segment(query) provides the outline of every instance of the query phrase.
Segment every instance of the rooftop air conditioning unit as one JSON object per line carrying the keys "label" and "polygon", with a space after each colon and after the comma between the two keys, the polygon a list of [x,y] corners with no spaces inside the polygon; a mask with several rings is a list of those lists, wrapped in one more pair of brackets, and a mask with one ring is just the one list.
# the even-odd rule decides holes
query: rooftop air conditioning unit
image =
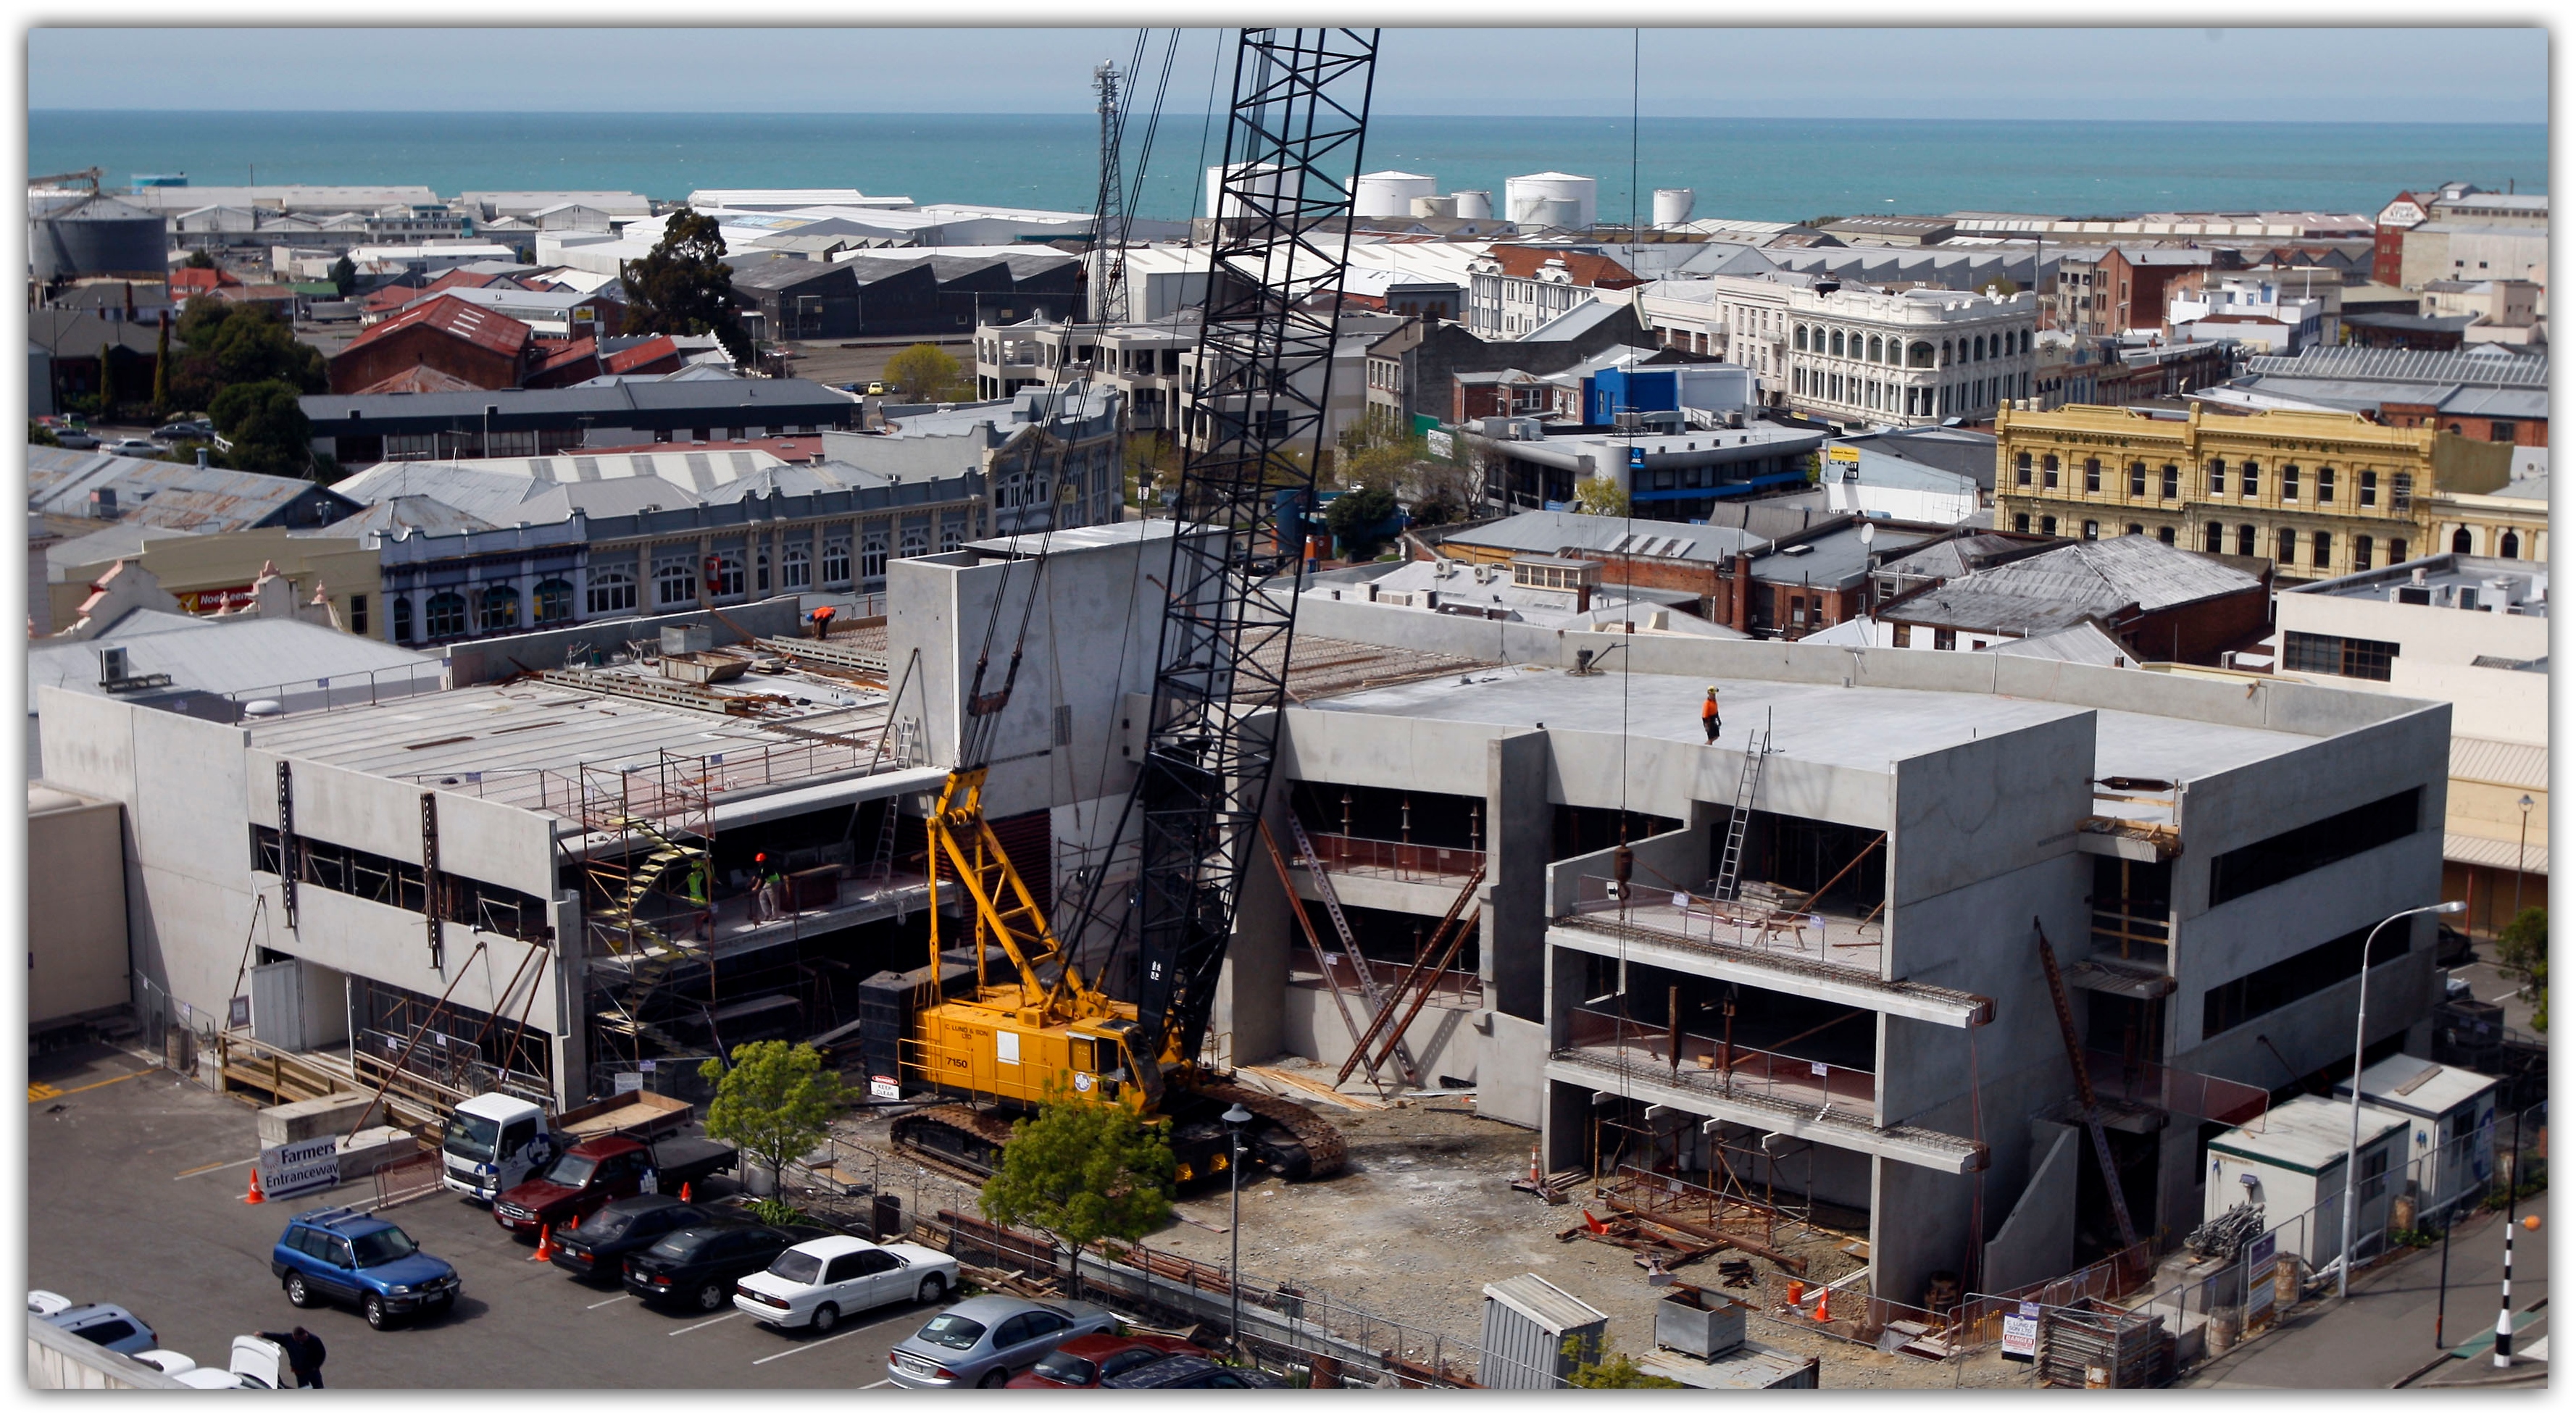
{"label": "rooftop air conditioning unit", "polygon": [[101,684],[113,684],[128,678],[128,650],[123,647],[107,647],[100,650]]}
{"label": "rooftop air conditioning unit", "polygon": [[1644,414],[1633,411],[1614,412],[1613,426],[1617,431],[1630,432],[1640,430],[1644,425]]}

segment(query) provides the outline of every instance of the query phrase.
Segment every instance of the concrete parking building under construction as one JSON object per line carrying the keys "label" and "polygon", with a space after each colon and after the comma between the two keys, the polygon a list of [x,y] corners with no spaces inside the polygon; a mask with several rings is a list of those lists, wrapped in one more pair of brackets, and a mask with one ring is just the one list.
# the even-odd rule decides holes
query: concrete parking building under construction
{"label": "concrete parking building under construction", "polygon": [[[2249,676],[2142,672],[1996,655],[1561,630],[1307,595],[1287,670],[1278,773],[1221,981],[1207,1055],[1222,1067],[1293,1055],[1349,1065],[1346,1085],[1472,1089],[1479,1113],[1535,1129],[1545,1172],[1661,1174],[1866,1233],[1873,1291],[1910,1305],[1948,1283],[1993,1293],[2198,1223],[2202,1140],[2262,1113],[2267,1094],[2347,1058],[2364,931],[2439,890],[2450,707]],[[674,1086],[696,1057],[751,1037],[848,1038],[865,978],[927,966],[920,813],[958,744],[977,643],[1036,593],[1015,695],[993,729],[985,810],[1016,867],[1049,900],[1118,898],[1133,857],[1112,835],[1140,753],[1172,527],[1161,521],[980,542],[892,563],[885,621],[808,639],[759,603],[675,632],[658,656],[470,682],[504,655],[456,661],[458,687],[389,704],[211,722],[48,689],[41,696],[45,781],[123,808],[137,989],[233,1024],[222,1038],[448,1092],[496,1079],[570,1103],[652,1065]],[[2383,932],[2368,973],[2371,1056],[2416,1051],[2436,992],[2431,925]],[[2077,1102],[2077,1061],[2100,1099],[2106,1146],[2090,1143]],[[1713,744],[1695,720],[1711,685],[1723,709]],[[1123,960],[1086,960],[1115,993]]]}

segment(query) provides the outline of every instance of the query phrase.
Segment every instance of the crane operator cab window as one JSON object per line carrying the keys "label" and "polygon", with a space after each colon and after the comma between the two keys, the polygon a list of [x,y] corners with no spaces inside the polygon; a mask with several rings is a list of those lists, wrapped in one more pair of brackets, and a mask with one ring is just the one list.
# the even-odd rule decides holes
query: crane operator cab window
{"label": "crane operator cab window", "polygon": [[1122,1086],[1132,1075],[1126,1067],[1122,1039],[1093,1037],[1076,1034],[1068,1036],[1068,1063],[1073,1076],[1072,1082],[1076,1095],[1105,1101],[1116,1100]]}

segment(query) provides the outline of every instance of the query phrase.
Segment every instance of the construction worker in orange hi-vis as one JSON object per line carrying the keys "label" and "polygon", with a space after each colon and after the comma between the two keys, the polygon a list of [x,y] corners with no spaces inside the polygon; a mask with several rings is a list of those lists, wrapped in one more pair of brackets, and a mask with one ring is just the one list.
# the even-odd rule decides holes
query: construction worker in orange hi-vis
{"label": "construction worker in orange hi-vis", "polygon": [[1721,723],[1717,687],[1710,686],[1700,710],[1700,715],[1706,742],[1713,745],[1719,738]]}

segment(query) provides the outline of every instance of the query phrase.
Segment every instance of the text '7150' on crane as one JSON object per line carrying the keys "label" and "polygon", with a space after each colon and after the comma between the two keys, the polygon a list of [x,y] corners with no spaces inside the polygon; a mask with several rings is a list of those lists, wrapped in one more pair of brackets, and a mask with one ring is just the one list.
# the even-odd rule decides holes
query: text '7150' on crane
{"label": "text '7150' on crane", "polygon": [[[1177,495],[1144,760],[1112,840],[1135,853],[1132,882],[1094,872],[1059,935],[984,819],[981,805],[994,718],[1009,701],[1038,584],[1028,587],[1020,630],[998,688],[987,689],[1000,597],[968,693],[961,754],[927,822],[933,891],[961,891],[978,963],[975,985],[949,993],[937,981],[942,926],[934,893],[930,982],[906,1026],[905,1079],[961,1100],[899,1117],[894,1137],[904,1149],[989,1174],[1008,1140],[1010,1120],[1057,1096],[1122,1107],[1167,1125],[1182,1182],[1218,1175],[1227,1167],[1225,1109],[1244,1106],[1248,1162],[1292,1180],[1334,1174],[1345,1157],[1341,1136],[1310,1109],[1235,1084],[1200,1056],[1275,760],[1293,624],[1300,530],[1280,523],[1309,505],[1325,429],[1335,318],[1332,301],[1312,298],[1340,290],[1377,48],[1376,31],[1300,29],[1241,32],[1194,394],[1206,426],[1187,443]],[[1136,999],[1111,999],[1067,948],[1114,916],[1113,950],[1133,950]],[[1008,978],[982,967],[988,942],[1009,958]]]}

